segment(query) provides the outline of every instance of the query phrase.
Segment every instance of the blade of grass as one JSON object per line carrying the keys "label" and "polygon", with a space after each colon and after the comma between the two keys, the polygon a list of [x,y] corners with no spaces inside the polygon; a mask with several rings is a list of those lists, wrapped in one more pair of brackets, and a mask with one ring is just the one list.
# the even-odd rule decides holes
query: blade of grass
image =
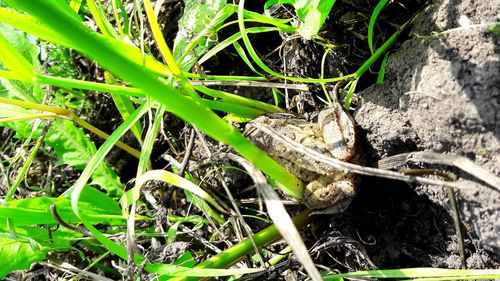
{"label": "blade of grass", "polygon": [[[124,28],[122,27],[122,23],[121,19],[122,17],[124,21],[123,24],[125,28],[128,26],[128,17],[122,2],[119,0],[112,0],[113,16],[114,14],[116,24],[120,38],[124,38],[129,35],[124,32]],[[117,12],[119,8],[121,12]]]}
{"label": "blade of grass", "polygon": [[259,57],[252,45],[247,35],[247,31],[245,27],[244,20],[244,16],[245,12],[244,7],[245,0],[240,0],[238,8],[238,23],[243,42],[249,55],[260,68],[269,74],[279,78],[297,82],[312,83],[326,83],[340,81],[354,76],[354,74],[351,74],[339,77],[322,79],[304,78],[293,77],[284,75],[274,71],[266,65],[264,63]]}
{"label": "blade of grass", "polygon": [[[0,97],[0,103],[12,105],[27,108],[34,109],[55,114],[60,118],[62,118],[70,120],[89,130],[105,140],[110,136],[108,134],[90,124],[75,115],[72,111],[58,107],[23,101]],[[139,157],[140,152],[124,143],[118,141],[117,146],[119,147],[135,157]]]}
{"label": "blade of grass", "polygon": [[270,105],[270,104],[243,97],[241,96],[226,92],[209,88],[202,86],[194,86],[195,89],[201,92],[214,98],[219,98],[224,101],[229,103],[242,105],[265,111],[267,113],[282,113],[286,111],[276,106]]}
{"label": "blade of grass", "polygon": [[380,0],[373,11],[370,18],[368,29],[368,42],[369,48],[372,54],[374,53],[373,38],[373,32],[375,24],[376,21],[379,15],[382,10],[386,5],[388,2],[388,0]]}
{"label": "blade of grass", "polygon": [[[241,39],[241,34],[242,33],[238,32],[234,34],[225,39],[224,41],[220,42],[211,49],[199,59],[198,64],[202,64],[210,58],[235,42]],[[261,33],[274,31],[278,31],[280,30],[274,27],[252,27],[247,29],[248,34],[249,33]]]}
{"label": "blade of grass", "polygon": [[[120,114],[124,120],[128,118],[132,113],[135,109],[130,99],[120,94],[111,94],[114,103]],[[139,143],[142,144],[142,125],[138,122],[132,126],[131,130],[134,135]],[[105,70],[104,74],[105,80],[107,84],[116,84],[116,79],[112,74]]]}
{"label": "blade of grass", "polygon": [[[5,203],[11,201],[18,187],[22,180],[25,176],[33,161],[42,143],[45,136],[46,135],[42,133],[41,137],[37,140],[34,147],[32,148],[29,156],[26,160],[18,174],[14,180],[14,181],[9,187],[5,195],[4,199]],[[33,131],[37,130],[34,127]]]}
{"label": "blade of grass", "polygon": [[358,78],[362,76],[369,68],[374,63],[394,44],[399,36],[405,29],[413,19],[414,18],[412,18],[399,27],[397,31],[393,33],[389,39],[382,44],[382,46],[377,49],[369,59],[365,61],[355,73],[354,76]]}
{"label": "blade of grass", "polygon": [[[83,46],[89,45],[91,41],[85,43],[79,47],[73,45],[75,36],[66,32],[60,32],[61,26],[49,26],[42,22],[37,18],[30,15],[21,14],[11,9],[3,8],[0,7],[0,21],[31,34],[48,41],[63,45],[78,50],[83,48]],[[65,19],[73,22],[72,27],[77,29],[79,33],[92,33],[93,38],[99,38],[106,41],[109,46],[114,46],[114,51],[119,53],[123,56],[136,63],[147,67],[149,71],[166,76],[170,74],[170,70],[164,65],[155,60],[154,58],[148,55],[144,55],[139,49],[122,41],[109,37],[102,36],[94,32],[89,29],[79,21],[70,17]],[[55,13],[60,13],[56,7]],[[11,5],[17,5],[17,2]],[[63,13],[62,15],[67,16]]]}
{"label": "blade of grass", "polygon": [[378,74],[376,83],[378,84],[382,84],[384,82],[385,74],[385,68],[388,60],[389,52],[387,52],[384,56],[384,57],[381,64],[380,69]]}
{"label": "blade of grass", "polygon": [[77,181],[74,185],[71,195],[71,199],[72,207],[75,213],[75,214],[79,216],[78,203],[80,195],[85,185],[90,178],[92,174],[99,164],[100,163],[122,135],[148,110],[146,104],[142,105],[127,119],[110,135],[87,164],[81,175]]}
{"label": "blade of grass", "polygon": [[13,5],[37,17],[62,35],[66,35],[71,48],[77,49],[100,62],[106,68],[124,80],[129,82],[166,106],[167,110],[198,127],[214,139],[230,145],[259,168],[276,180],[282,183],[284,187],[283,191],[294,198],[302,198],[303,183],[254,145],[237,130],[216,115],[208,108],[196,102],[189,101],[187,97],[178,92],[174,87],[162,81],[154,74],[141,65],[134,62],[129,55],[125,55],[122,51],[116,49],[116,44],[111,40],[106,40],[101,36],[97,35],[79,22],[72,19],[54,9],[50,2],[37,0],[35,5],[30,1],[8,1]]}
{"label": "blade of grass", "polygon": [[260,76],[266,76],[256,70],[248,58],[244,50],[238,42],[237,41],[233,43],[233,46],[237,52],[240,57],[251,70],[256,74]]}
{"label": "blade of grass", "polygon": [[79,11],[81,6],[82,0],[71,0],[70,5],[70,6],[77,14]]}
{"label": "blade of grass", "polygon": [[388,270],[376,270],[362,271],[347,273],[325,276],[323,280],[337,280],[342,277],[353,278],[364,278],[362,277],[371,278],[412,278],[435,277],[456,277],[463,278],[468,276],[473,277],[477,277],[482,275],[495,276],[497,279],[500,275],[500,270],[496,269],[482,269],[478,270],[470,269],[453,269],[431,268],[421,267],[423,268],[412,268]]}
{"label": "blade of grass", "polygon": [[116,39],[120,38],[118,34],[114,29],[110,22],[106,19],[105,14],[99,0],[96,0],[98,4],[93,0],[87,0],[86,2],[89,9],[97,25],[103,34],[112,37]]}
{"label": "blade of grass", "polygon": [[6,67],[15,72],[20,76],[21,80],[27,81],[31,81],[33,79],[35,71],[33,65],[26,60],[21,53],[17,51],[15,47],[0,33],[0,60]]}

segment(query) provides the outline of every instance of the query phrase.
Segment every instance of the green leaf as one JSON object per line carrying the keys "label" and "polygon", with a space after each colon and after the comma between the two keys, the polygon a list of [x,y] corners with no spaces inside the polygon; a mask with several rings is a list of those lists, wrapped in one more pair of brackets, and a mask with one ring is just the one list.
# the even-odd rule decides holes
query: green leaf
{"label": "green leaf", "polygon": [[[14,71],[20,76],[22,80],[30,81],[34,76],[34,67],[29,61],[33,58],[29,57],[25,57],[19,50],[23,50],[22,48],[28,45],[27,49],[31,48],[29,42],[22,42],[26,40],[25,36],[18,31],[13,30],[12,28],[5,25],[6,24],[0,24],[0,61],[5,65],[7,69]],[[24,54],[29,54],[29,50],[25,50]]]}
{"label": "green leaf", "polygon": [[171,244],[174,240],[177,235],[178,228],[180,224],[180,221],[175,223],[170,227],[169,228],[167,232],[167,244]]}
{"label": "green leaf", "polygon": [[[56,205],[58,214],[65,223],[75,224],[80,223],[81,219],[76,216],[72,210],[70,198],[66,197],[53,198],[49,197],[36,197],[10,201],[8,206],[0,205],[0,219],[11,219],[16,226],[22,226],[46,224],[53,225],[57,223],[50,211],[50,205]],[[121,218],[121,211],[118,205],[101,208],[90,202],[80,201],[79,206],[82,210],[82,215],[93,223],[105,223],[110,224],[123,223],[124,218]]]}
{"label": "green leaf", "polygon": [[[58,158],[58,164],[64,164],[72,166],[79,170],[83,170],[92,156],[96,153],[96,148],[94,143],[88,139],[83,130],[77,127],[69,120],[55,120],[52,124],[45,138],[45,142],[50,146],[54,148],[54,151]],[[120,196],[123,192],[123,186],[113,169],[106,165],[105,162],[101,162],[95,171],[92,176],[92,183],[96,184],[113,196]]]}
{"label": "green leaf", "polygon": [[28,269],[33,262],[40,261],[45,259],[47,253],[43,250],[39,244],[32,240],[20,239],[4,237],[0,237],[0,261],[2,261],[2,266],[0,266],[0,278],[4,278],[6,275],[15,270]]}
{"label": "green leaf", "polygon": [[373,38],[373,32],[375,24],[376,21],[379,15],[382,10],[386,5],[388,2],[388,0],[380,0],[371,15],[368,28],[368,42],[369,48],[372,54],[374,53]]}
{"label": "green leaf", "polygon": [[26,226],[19,227],[12,224],[7,225],[7,219],[0,219],[0,261],[2,261],[2,265],[0,268],[0,279],[14,270],[28,269],[30,265],[34,262],[40,261],[45,259],[47,253],[52,251],[69,251],[71,243],[77,239],[82,237],[81,233],[71,231],[61,227],[55,230],[50,231],[46,228]]}
{"label": "green leaf", "polygon": [[19,226],[7,225],[7,220],[3,219],[0,222],[0,237],[5,237],[19,240],[20,239],[33,240],[40,244],[41,247],[46,251],[66,251],[70,249],[71,243],[77,239],[82,237],[82,234],[62,227],[56,229],[52,229],[49,235],[49,231],[47,228],[28,226]]}
{"label": "green leaf", "polygon": [[297,30],[301,36],[308,40],[309,40],[318,33],[324,23],[332,8],[336,0],[268,0],[264,7],[266,11],[273,5],[280,4],[290,4],[295,8],[297,15],[302,22],[299,26]]}
{"label": "green leaf", "polygon": [[213,30],[217,29],[213,20],[218,18],[217,15],[226,6],[227,0],[209,0],[205,1],[193,0],[184,0],[185,6],[184,12],[178,23],[179,30],[174,41],[173,56],[180,61],[180,67],[184,70],[189,70],[200,56],[206,53],[209,49],[216,41],[216,35]]}
{"label": "green leaf", "polygon": [[196,262],[191,252],[190,251],[186,251],[172,263],[172,264],[190,268],[196,265]]}

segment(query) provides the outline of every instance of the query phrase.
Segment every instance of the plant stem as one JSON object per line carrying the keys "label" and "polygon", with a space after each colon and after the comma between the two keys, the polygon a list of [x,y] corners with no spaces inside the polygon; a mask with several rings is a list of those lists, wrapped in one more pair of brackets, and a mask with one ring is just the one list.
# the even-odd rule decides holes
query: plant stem
{"label": "plant stem", "polygon": [[[239,261],[244,256],[252,252],[253,250],[252,244],[250,239],[246,239],[241,242],[218,254],[202,262],[193,268],[197,269],[202,268],[227,268]],[[253,237],[253,239],[258,248],[269,244],[277,240],[281,237],[278,230],[274,224],[257,233]],[[292,218],[292,220],[297,228],[302,228],[310,221],[310,211],[306,210]],[[178,277],[170,280],[180,281],[181,280],[197,280],[197,277]]]}

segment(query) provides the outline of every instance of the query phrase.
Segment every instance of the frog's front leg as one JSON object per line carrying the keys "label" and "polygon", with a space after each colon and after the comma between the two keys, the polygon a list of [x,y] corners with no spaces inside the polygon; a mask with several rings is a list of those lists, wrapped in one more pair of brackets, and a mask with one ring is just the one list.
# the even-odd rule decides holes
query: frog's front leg
{"label": "frog's front leg", "polygon": [[345,211],[355,196],[356,192],[355,190],[357,183],[356,178],[347,174],[345,174],[340,177],[332,182],[331,183],[332,177],[321,176],[317,179],[308,183],[304,191],[303,200],[307,207],[314,210],[312,214],[333,214]]}

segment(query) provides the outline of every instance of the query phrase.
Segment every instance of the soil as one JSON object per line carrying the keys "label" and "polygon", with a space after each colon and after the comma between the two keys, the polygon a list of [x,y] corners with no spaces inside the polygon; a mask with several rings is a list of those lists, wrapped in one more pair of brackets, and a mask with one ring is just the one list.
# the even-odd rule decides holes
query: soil
{"label": "soil", "polygon": [[[461,27],[464,22],[473,25],[492,23],[500,19],[500,7],[492,1],[431,1],[415,20],[402,43],[389,55],[384,84],[368,87],[359,93],[354,116],[359,126],[368,166],[377,166],[377,161],[385,157],[405,152],[428,151],[465,156],[500,177],[500,90],[499,36],[484,27]],[[418,167],[436,168],[452,174],[467,188],[455,191],[461,222],[463,246],[459,243],[449,193],[445,187],[414,185],[367,177],[358,190],[358,196],[344,214],[320,217],[317,223],[302,231],[309,246],[323,248],[314,255],[316,263],[333,270],[350,271],[378,268],[431,267],[456,268],[497,268],[500,264],[500,242],[498,236],[500,229],[500,194],[465,173],[449,167],[422,165]],[[292,48],[285,46],[285,52],[295,55],[287,60],[289,75],[313,77],[319,73],[318,61],[321,56],[307,42],[297,41]],[[348,74],[356,64],[339,64],[339,58],[352,62],[353,52],[336,51],[336,65],[330,65],[332,75]],[[268,273],[267,280],[282,276],[296,280],[289,273],[300,267],[288,261],[275,267],[275,271]],[[317,109],[319,105],[306,98],[307,105]],[[354,56],[364,55],[362,51],[354,51]],[[370,79],[365,79],[362,84],[370,83]],[[465,253],[460,257],[460,247]]]}
{"label": "soil", "polygon": [[[369,165],[376,165],[376,161],[384,157],[405,152],[426,150],[465,156],[500,177],[500,61],[499,36],[485,28],[478,27],[460,28],[460,22],[468,21],[474,25],[492,23],[500,19],[500,6],[494,1],[434,1],[419,15],[409,33],[409,38],[389,57],[384,84],[372,86],[359,93],[361,103],[354,116],[364,134]],[[352,216],[347,223],[349,231],[358,230],[360,239],[372,235],[376,244],[365,247],[377,266],[386,267],[410,265],[428,266],[461,267],[448,194],[446,188],[426,186],[407,187],[403,184],[391,183],[382,188],[370,182],[370,186],[364,186],[357,205],[352,207]],[[466,266],[470,268],[498,267],[500,259],[500,243],[498,234],[500,230],[500,194],[462,173],[459,180],[467,189],[456,190],[464,233]],[[380,205],[374,210],[370,210],[375,205]],[[358,210],[360,204],[365,211]],[[377,215],[385,220],[376,219]]]}

